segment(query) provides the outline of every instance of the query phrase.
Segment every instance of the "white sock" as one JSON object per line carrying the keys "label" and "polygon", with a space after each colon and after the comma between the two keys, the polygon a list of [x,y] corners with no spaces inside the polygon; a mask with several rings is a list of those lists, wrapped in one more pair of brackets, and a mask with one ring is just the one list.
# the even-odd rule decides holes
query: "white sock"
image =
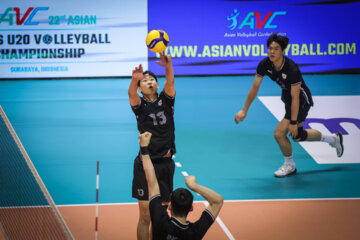
{"label": "white sock", "polygon": [[292,154],[291,156],[287,156],[289,157],[284,156],[285,160],[285,163],[292,165],[295,165],[295,163],[293,159],[293,158]]}
{"label": "white sock", "polygon": [[330,144],[334,144],[335,142],[335,137],[331,135],[323,135],[323,133],[320,141],[325,142]]}

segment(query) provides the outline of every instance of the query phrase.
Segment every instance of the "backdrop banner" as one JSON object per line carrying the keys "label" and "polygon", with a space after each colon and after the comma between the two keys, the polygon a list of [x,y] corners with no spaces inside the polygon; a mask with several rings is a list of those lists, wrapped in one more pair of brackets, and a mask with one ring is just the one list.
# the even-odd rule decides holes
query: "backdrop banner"
{"label": "backdrop banner", "polygon": [[39,1],[17,1],[15,5],[10,1],[0,1],[0,78],[38,78],[61,77],[96,77],[119,76],[130,76],[133,68],[141,63],[147,69],[147,48],[144,42],[147,32],[147,0],[120,1],[114,0],[92,1],[71,0],[55,1],[37,0]]}
{"label": "backdrop banner", "polygon": [[[149,13],[157,12],[162,14],[149,14],[149,29],[164,29],[169,35],[170,41],[167,53],[173,56],[175,65],[175,74],[182,75],[245,74],[255,74],[256,68],[259,61],[267,56],[267,39],[273,32],[285,35],[290,39],[290,43],[285,53],[297,63],[303,73],[360,73],[359,45],[360,41],[360,31],[357,14],[360,10],[360,1],[327,1],[305,0],[251,1],[203,0],[199,1],[185,0],[179,1],[149,0]],[[152,52],[149,56],[149,65],[151,69],[157,69],[155,56]]]}

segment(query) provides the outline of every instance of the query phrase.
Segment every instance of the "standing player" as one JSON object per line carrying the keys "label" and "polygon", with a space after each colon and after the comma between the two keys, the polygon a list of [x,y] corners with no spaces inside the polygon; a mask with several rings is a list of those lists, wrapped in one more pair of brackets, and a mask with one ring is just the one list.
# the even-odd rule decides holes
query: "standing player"
{"label": "standing player", "polygon": [[148,148],[151,138],[151,133],[145,132],[139,136],[141,151],[141,156],[148,186],[150,203],[149,202],[153,234],[153,240],[172,239],[187,240],[202,239],[218,215],[223,203],[223,197],[212,190],[196,183],[196,178],[193,176],[186,176],[185,181],[186,185],[192,190],[204,197],[209,203],[208,207],[203,212],[199,220],[193,223],[186,220],[188,214],[193,208],[193,195],[187,189],[181,188],[176,189],[171,195],[171,202],[169,205],[169,209],[172,217],[170,218],[165,208],[161,203],[161,195],[157,178],[155,175],[154,167],[151,161]]}
{"label": "standing player", "polygon": [[296,173],[296,167],[292,153],[292,146],[287,136],[288,131],[294,141],[321,141],[329,143],[332,147],[336,148],[337,156],[341,157],[344,149],[343,144],[343,138],[341,133],[339,132],[331,136],[324,135],[319,131],[312,129],[303,130],[303,124],[308,114],[310,107],[313,106],[313,102],[310,91],[303,80],[302,75],[296,63],[284,55],[284,53],[289,41],[288,37],[272,34],[267,41],[268,53],[269,56],[261,61],[258,66],[254,82],[249,92],[245,103],[242,109],[235,116],[235,122],[238,123],[246,118],[247,112],[259,89],[261,83],[264,76],[267,75],[281,87],[282,91],[281,99],[285,105],[285,115],[276,128],[274,135],[284,156],[285,160],[284,164],[273,174],[277,177],[284,177]]}
{"label": "standing player", "polygon": [[[144,72],[141,65],[133,70],[132,77],[128,92],[131,107],[136,116],[138,129],[141,134],[147,131],[153,133],[153,138],[152,142],[149,146],[149,152],[154,165],[157,178],[159,182],[162,199],[163,202],[169,202],[171,193],[173,189],[173,178],[175,166],[172,156],[176,152],[175,145],[174,110],[175,92],[173,66],[171,57],[161,52],[160,59],[157,63],[165,67],[165,73],[166,79],[163,91],[159,95],[157,91],[159,87],[155,74],[149,71]],[[139,210],[139,220],[137,228],[137,238],[149,240],[149,235],[150,217],[147,184],[140,154],[135,158],[134,165],[134,173],[132,187],[132,196],[138,200]],[[141,92],[143,97],[138,96],[137,89]]]}

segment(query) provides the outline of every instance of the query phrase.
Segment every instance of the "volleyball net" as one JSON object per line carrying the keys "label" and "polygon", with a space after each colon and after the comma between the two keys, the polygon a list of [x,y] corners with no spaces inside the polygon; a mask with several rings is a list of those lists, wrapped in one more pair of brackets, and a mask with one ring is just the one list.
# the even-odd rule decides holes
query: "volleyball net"
{"label": "volleyball net", "polygon": [[0,203],[0,239],[74,239],[71,233],[39,175],[8,119],[2,107],[0,105]]}

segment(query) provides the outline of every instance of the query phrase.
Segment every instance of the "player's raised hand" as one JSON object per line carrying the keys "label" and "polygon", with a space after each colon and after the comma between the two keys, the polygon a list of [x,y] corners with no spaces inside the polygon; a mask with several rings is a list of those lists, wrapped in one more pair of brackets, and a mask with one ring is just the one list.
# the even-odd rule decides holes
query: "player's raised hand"
{"label": "player's raised hand", "polygon": [[235,116],[235,120],[236,124],[237,124],[245,119],[247,114],[246,111],[242,110],[240,110]]}
{"label": "player's raised hand", "polygon": [[197,184],[196,183],[196,177],[194,176],[188,176],[185,178],[185,182],[188,188],[192,190],[194,189]]}
{"label": "player's raised hand", "polygon": [[143,68],[141,64],[137,67],[135,67],[135,68],[132,72],[132,79],[136,81],[140,81],[140,80],[144,79],[143,70]]}
{"label": "player's raised hand", "polygon": [[151,139],[152,133],[148,132],[145,132],[141,134],[140,133],[139,138],[140,146],[143,147],[147,147],[149,144]]}
{"label": "player's raised hand", "polygon": [[172,62],[171,56],[170,55],[166,55],[165,52],[160,52],[160,61],[156,61],[156,63],[160,65],[165,67],[170,66],[171,66]]}

